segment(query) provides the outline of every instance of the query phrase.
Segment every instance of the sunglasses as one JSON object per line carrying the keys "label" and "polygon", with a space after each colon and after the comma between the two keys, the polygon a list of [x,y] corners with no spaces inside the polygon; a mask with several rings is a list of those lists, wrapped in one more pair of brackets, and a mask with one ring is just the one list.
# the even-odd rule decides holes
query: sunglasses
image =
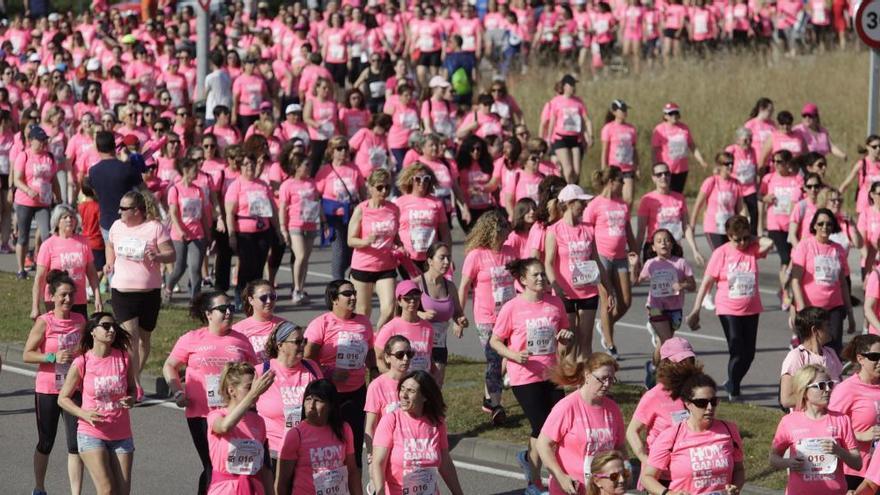
{"label": "sunglasses", "polygon": [[353,290],[348,290],[339,292],[339,296],[343,296],[348,298],[355,297],[357,293]]}
{"label": "sunglasses", "polygon": [[822,185],[820,184],[808,184],[803,187],[806,189],[810,189],[817,190],[822,188]]}
{"label": "sunglasses", "polygon": [[412,303],[419,302],[421,299],[421,294],[407,294],[407,295],[400,296],[402,300]]}
{"label": "sunglasses", "polygon": [[670,177],[672,173],[668,172],[658,172],[653,174],[654,177],[662,178],[663,177]]}
{"label": "sunglasses", "polygon": [[303,345],[307,343],[307,339],[303,338],[297,338],[299,339],[287,340],[282,343],[288,343],[293,344],[298,347]]}
{"label": "sunglasses", "polygon": [[235,305],[233,304],[223,304],[221,305],[215,306],[211,308],[210,307],[210,311],[218,311],[222,313],[234,313],[235,311]]}
{"label": "sunglasses", "polygon": [[119,206],[117,210],[122,212],[132,210],[136,208],[133,206]]}
{"label": "sunglasses", "polygon": [[117,329],[117,324],[113,322],[102,322],[97,325],[102,328],[106,331],[115,330]]}
{"label": "sunglasses", "polygon": [[732,162],[720,162],[719,165],[729,168],[733,166],[734,164],[734,162],[730,161]]}
{"label": "sunglasses", "polygon": [[344,146],[337,146],[337,147],[333,149],[336,151],[342,151],[346,152],[348,151],[348,147]]}
{"label": "sunglasses", "polygon": [[405,357],[409,359],[412,359],[415,353],[411,350],[408,350],[404,351],[398,351],[390,354],[396,358],[396,359],[401,360]]}
{"label": "sunglasses", "polygon": [[827,168],[827,163],[823,162],[819,162],[814,165],[815,167],[822,168],[822,169]]}
{"label": "sunglasses", "polygon": [[831,227],[834,225],[830,222],[817,222],[815,225],[815,227],[820,228]]}
{"label": "sunglasses", "polygon": [[702,398],[704,399],[691,399],[689,402],[693,404],[696,407],[700,409],[706,409],[710,403],[713,407],[717,407],[719,401],[719,397],[713,397],[708,399]]}
{"label": "sunglasses", "polygon": [[382,192],[386,191],[388,190],[390,186],[386,184],[381,184],[373,186],[377,191]]}
{"label": "sunglasses", "polygon": [[873,362],[875,362],[880,361],[880,352],[867,352],[863,353],[860,353],[860,355],[869,360]]}
{"label": "sunglasses", "polygon": [[880,144],[874,144],[872,145],[867,145],[867,148],[875,150],[879,148],[880,148]]}
{"label": "sunglasses", "polygon": [[216,147],[216,146],[217,145],[208,143],[209,144],[203,144],[203,148],[210,149],[212,149]]}
{"label": "sunglasses", "polygon": [[427,183],[431,182],[431,177],[427,175],[419,175],[421,176],[416,176],[412,179],[416,182],[423,183]]}
{"label": "sunglasses", "polygon": [[835,384],[834,382],[829,380],[830,381],[822,381],[809,384],[806,388],[813,388],[817,389],[821,391],[830,391],[834,388]]}
{"label": "sunglasses", "polygon": [[263,304],[267,304],[267,303],[276,301],[278,297],[276,293],[269,293],[259,296],[258,298]]}
{"label": "sunglasses", "polygon": [[180,141],[167,141],[167,144],[170,145],[180,145]]}
{"label": "sunglasses", "polygon": [[607,474],[601,473],[595,473],[591,475],[593,478],[600,479],[607,479],[616,485],[617,484],[626,482],[630,478],[631,474],[629,470],[625,470],[621,472],[616,472]]}

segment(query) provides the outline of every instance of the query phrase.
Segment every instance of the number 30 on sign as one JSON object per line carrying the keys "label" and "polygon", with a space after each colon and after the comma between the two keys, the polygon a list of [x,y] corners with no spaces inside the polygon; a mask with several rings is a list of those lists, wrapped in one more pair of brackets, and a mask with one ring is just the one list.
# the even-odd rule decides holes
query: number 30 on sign
{"label": "number 30 on sign", "polygon": [[866,0],[861,3],[856,14],[855,25],[858,34],[861,40],[867,45],[875,49],[880,50],[880,0]]}

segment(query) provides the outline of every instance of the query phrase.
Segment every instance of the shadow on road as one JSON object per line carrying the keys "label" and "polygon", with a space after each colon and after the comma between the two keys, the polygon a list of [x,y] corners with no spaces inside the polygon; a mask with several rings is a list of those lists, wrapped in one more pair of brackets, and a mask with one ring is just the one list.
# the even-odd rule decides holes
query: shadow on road
{"label": "shadow on road", "polygon": [[24,414],[31,414],[35,412],[35,408],[23,408],[25,409],[2,410],[0,410],[0,416],[6,416]]}
{"label": "shadow on road", "polygon": [[0,393],[0,398],[16,397],[27,396],[33,395],[33,388],[28,388],[26,389],[21,389],[13,391],[6,392]]}

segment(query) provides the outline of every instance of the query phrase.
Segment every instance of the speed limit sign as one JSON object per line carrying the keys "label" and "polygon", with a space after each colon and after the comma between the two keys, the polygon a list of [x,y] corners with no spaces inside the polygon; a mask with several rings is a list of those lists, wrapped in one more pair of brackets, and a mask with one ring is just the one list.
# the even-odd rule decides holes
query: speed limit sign
{"label": "speed limit sign", "polygon": [[860,5],[856,13],[855,26],[860,39],[867,45],[875,49],[880,49],[880,0],[864,0]]}

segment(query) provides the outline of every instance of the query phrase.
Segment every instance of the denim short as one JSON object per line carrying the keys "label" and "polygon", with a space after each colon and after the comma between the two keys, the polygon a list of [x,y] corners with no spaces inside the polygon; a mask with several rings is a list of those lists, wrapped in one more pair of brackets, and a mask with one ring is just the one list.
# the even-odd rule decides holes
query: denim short
{"label": "denim short", "polygon": [[604,269],[608,272],[629,272],[629,265],[628,258],[611,259],[600,255],[599,259],[602,264]]}
{"label": "denim short", "polygon": [[77,436],[78,449],[80,454],[93,450],[102,449],[114,452],[118,454],[129,454],[135,451],[132,437],[120,440],[103,440],[78,431]]}
{"label": "denim short", "polygon": [[654,322],[669,322],[671,329],[674,331],[678,330],[681,326],[683,319],[683,311],[680,309],[661,309],[648,307],[649,321]]}

